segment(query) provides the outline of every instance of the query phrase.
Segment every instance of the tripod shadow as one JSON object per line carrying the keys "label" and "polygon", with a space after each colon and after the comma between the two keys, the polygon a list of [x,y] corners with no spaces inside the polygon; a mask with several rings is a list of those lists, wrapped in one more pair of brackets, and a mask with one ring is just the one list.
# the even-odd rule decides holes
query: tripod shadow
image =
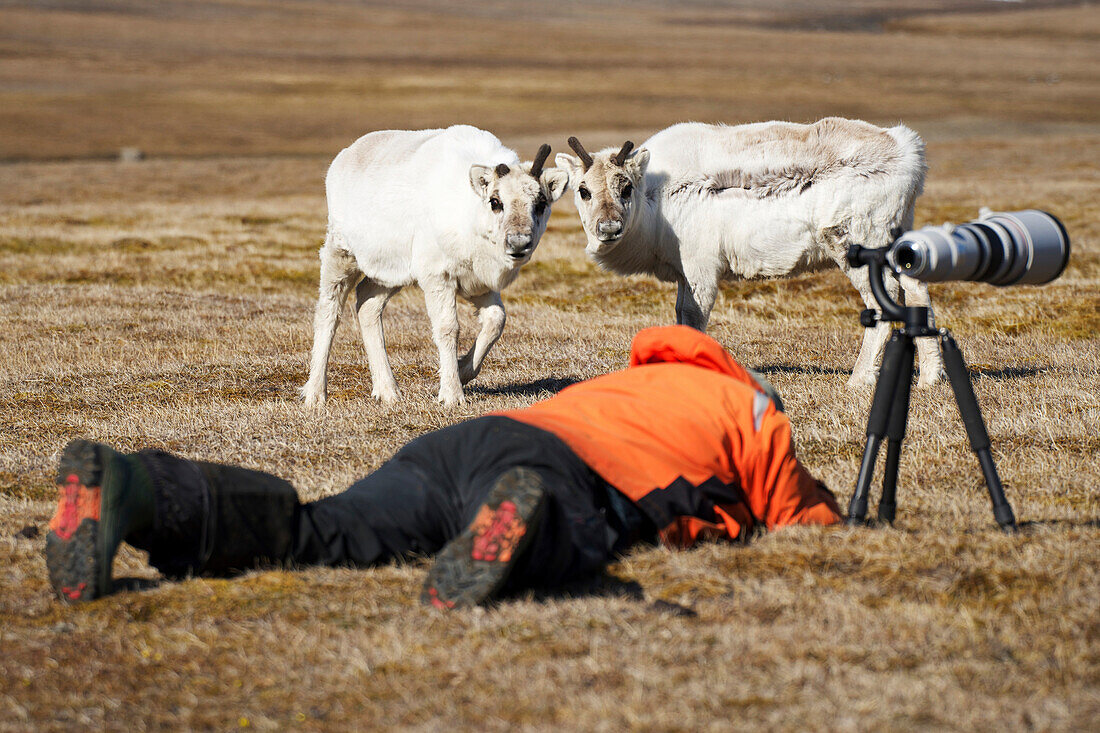
{"label": "tripod shadow", "polygon": [[536,397],[548,393],[554,394],[582,380],[568,376],[564,378],[546,378],[520,384],[511,384],[494,387],[478,385],[471,385],[466,388],[467,393],[491,396],[515,396]]}
{"label": "tripod shadow", "polygon": [[1029,377],[1044,373],[1049,369],[1038,367],[1005,367],[996,369],[985,367],[975,367],[971,366],[969,369],[970,374],[974,376],[988,377],[994,379],[1016,379]]}
{"label": "tripod shadow", "polygon": [[[1100,529],[1100,517],[1090,519],[1041,519],[1017,521],[1014,530],[1009,530],[1009,534],[1027,535],[1044,530]],[[961,533],[969,535],[984,533],[996,528],[995,523],[981,527],[964,529]]]}
{"label": "tripod shadow", "polygon": [[1081,528],[1100,529],[1100,518],[1094,518],[1092,519],[1079,520],[1061,519],[1042,519],[1022,521],[1017,523],[1018,529],[1022,532],[1049,527],[1052,528]]}
{"label": "tripod shadow", "polygon": [[[771,364],[752,367],[756,371],[767,375],[774,374],[829,375],[851,375],[852,369],[833,368],[810,366],[779,364]],[[970,366],[968,369],[971,375],[996,379],[1017,379],[1030,377],[1045,373],[1050,370],[1045,367],[1005,367],[999,368]]]}

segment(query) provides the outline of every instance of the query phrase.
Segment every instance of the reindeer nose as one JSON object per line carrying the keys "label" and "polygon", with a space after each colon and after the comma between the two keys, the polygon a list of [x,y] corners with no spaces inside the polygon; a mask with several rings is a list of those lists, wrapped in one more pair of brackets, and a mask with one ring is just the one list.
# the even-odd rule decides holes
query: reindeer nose
{"label": "reindeer nose", "polygon": [[532,239],[531,235],[526,233],[513,233],[506,236],[507,252],[512,256],[518,258],[523,256],[528,253],[531,247]]}
{"label": "reindeer nose", "polygon": [[597,225],[597,232],[600,238],[612,239],[617,237],[622,234],[623,228],[623,224],[621,220],[617,219],[609,219],[605,220],[600,220]]}

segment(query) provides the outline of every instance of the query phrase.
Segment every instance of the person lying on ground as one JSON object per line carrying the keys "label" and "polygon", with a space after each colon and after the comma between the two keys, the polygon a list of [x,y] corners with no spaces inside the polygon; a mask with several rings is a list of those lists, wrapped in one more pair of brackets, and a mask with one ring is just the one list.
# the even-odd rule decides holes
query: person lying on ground
{"label": "person lying on ground", "polygon": [[569,386],[556,395],[527,408],[491,414],[428,433],[408,443],[378,469],[338,494],[303,504],[290,483],[261,471],[184,459],[156,449],[124,454],[102,444],[76,439],[63,450],[58,471],[59,501],[47,534],[46,559],[51,585],[68,602],[92,600],[112,592],[111,564],[121,541],[148,552],[150,564],[169,577],[224,576],[260,567],[372,566],[398,558],[435,555],[420,598],[441,608],[477,605],[525,588],[551,588],[595,573],[636,543],[657,542],[684,549],[703,539],[746,541],[756,528],[771,530],[793,524],[831,525],[841,518],[834,496],[805,470],[796,458],[790,424],[774,391],[731,358],[714,339],[685,326],[643,329],[633,341],[629,368]]}

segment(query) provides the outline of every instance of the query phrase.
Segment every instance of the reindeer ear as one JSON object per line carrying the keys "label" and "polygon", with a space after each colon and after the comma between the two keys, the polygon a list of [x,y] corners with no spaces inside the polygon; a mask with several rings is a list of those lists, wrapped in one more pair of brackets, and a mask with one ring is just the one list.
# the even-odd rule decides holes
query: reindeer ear
{"label": "reindeer ear", "polygon": [[493,172],[491,168],[481,165],[472,165],[469,172],[469,178],[471,186],[475,193],[484,198],[487,194],[490,185],[493,179]]}
{"label": "reindeer ear", "polygon": [[579,158],[564,153],[560,153],[555,156],[555,163],[558,169],[563,169],[568,172],[570,180],[579,180],[584,175],[584,168]]}
{"label": "reindeer ear", "polygon": [[562,195],[568,186],[569,182],[569,172],[563,168],[558,167],[544,170],[540,178],[540,183],[551,203],[557,201]]}
{"label": "reindeer ear", "polygon": [[628,158],[626,165],[636,171],[636,175],[639,179],[645,174],[650,158],[650,153],[646,148],[642,148],[635,151],[633,155]]}

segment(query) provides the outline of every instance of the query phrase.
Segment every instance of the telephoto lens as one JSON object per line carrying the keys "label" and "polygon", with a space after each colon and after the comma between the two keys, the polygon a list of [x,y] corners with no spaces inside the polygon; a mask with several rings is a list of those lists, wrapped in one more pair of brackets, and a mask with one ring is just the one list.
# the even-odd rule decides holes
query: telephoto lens
{"label": "telephoto lens", "polygon": [[1067,265],[1070,252],[1070,241],[1064,225],[1054,215],[1038,210],[1030,209],[1014,212],[984,213],[978,220],[960,225],[931,226],[905,233],[894,242],[887,254],[887,259],[895,272],[926,282],[955,281],[978,281],[1000,286],[1023,284],[1045,284],[1059,277]]}

